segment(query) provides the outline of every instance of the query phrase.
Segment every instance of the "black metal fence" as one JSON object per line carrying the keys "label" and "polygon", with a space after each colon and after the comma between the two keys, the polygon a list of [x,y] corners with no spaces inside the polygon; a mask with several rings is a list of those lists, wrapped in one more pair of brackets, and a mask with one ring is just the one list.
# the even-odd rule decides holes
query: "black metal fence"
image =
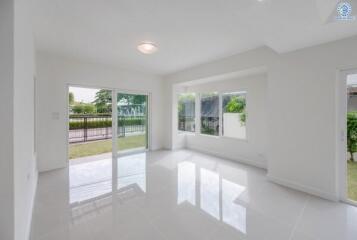
{"label": "black metal fence", "polygon": [[[74,143],[108,139],[112,138],[112,119],[111,115],[71,115],[69,119],[69,143]],[[118,137],[124,137],[129,135],[144,134],[146,131],[146,116],[118,116]]]}
{"label": "black metal fence", "polygon": [[219,135],[219,117],[205,117],[201,116],[201,133],[211,135]]}
{"label": "black metal fence", "polygon": [[144,116],[119,116],[118,119],[118,137],[124,137],[128,135],[143,134],[146,132],[146,117]]}
{"label": "black metal fence", "polygon": [[178,123],[178,128],[180,131],[184,131],[195,132],[195,117],[191,117],[179,116]]}

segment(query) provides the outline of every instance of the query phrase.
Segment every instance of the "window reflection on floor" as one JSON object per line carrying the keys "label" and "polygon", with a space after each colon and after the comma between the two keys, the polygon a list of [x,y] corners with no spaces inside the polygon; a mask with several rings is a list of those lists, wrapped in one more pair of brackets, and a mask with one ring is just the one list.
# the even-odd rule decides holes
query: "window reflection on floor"
{"label": "window reflection on floor", "polygon": [[118,158],[118,190],[125,188],[130,187],[136,188],[137,186],[141,192],[146,193],[146,153],[142,153],[140,154],[136,154]]}
{"label": "window reflection on floor", "polygon": [[219,196],[219,175],[216,173],[203,168],[201,169],[200,170],[200,184],[201,182],[200,190],[200,194],[201,200],[200,198],[201,209],[203,210],[217,219],[221,218],[220,217]]}
{"label": "window reflection on floor", "polygon": [[112,174],[112,159],[92,160],[75,162],[73,159],[69,168],[70,186],[69,190],[70,192],[71,217],[74,224],[78,224],[82,222],[96,217],[101,214],[112,211],[113,197],[122,202],[126,200],[136,197],[146,192],[146,153],[117,158],[117,189],[114,196],[112,193],[114,188]]}
{"label": "window reflection on floor", "polygon": [[239,185],[229,181],[222,179],[222,218],[223,222],[235,228],[241,232],[246,234],[246,208],[240,205],[235,203],[236,198],[245,191],[245,187]]}
{"label": "window reflection on floor", "polygon": [[195,185],[196,179],[195,164],[190,162],[184,162],[179,164],[178,169],[178,191],[177,204],[180,204],[186,201],[187,201],[193,205],[196,205],[196,183]]}
{"label": "window reflection on floor", "polygon": [[72,163],[69,168],[70,186],[70,204],[78,203],[104,195],[112,192],[112,159],[102,159],[104,160],[99,160],[87,162],[79,163],[78,164]]}
{"label": "window reflection on floor", "polygon": [[[106,159],[94,161],[75,163],[71,164],[70,169],[70,203],[72,207],[72,217],[77,221],[81,221],[85,218],[90,217],[93,213],[98,214],[103,211],[110,210],[113,199],[112,190],[117,186],[115,197],[121,201],[125,201],[126,198],[132,198],[146,193],[147,189],[146,168],[146,154],[144,153],[117,158],[117,181],[112,182],[112,159]],[[236,203],[237,198],[245,191],[245,187],[224,178],[216,172],[203,168],[197,167],[195,163],[185,161],[178,164],[177,187],[177,204],[180,205],[186,202],[200,209],[216,219],[228,225],[245,234],[246,234],[246,208]]]}
{"label": "window reflection on floor", "polygon": [[[77,162],[79,163],[72,162],[69,169],[70,183],[70,204],[78,204],[84,201],[94,200],[95,198],[102,197],[112,193],[112,158],[85,162]],[[117,163],[118,166],[117,171],[117,188],[119,191],[132,191],[136,194],[146,192],[146,154],[142,153],[118,158]]]}
{"label": "window reflection on floor", "polygon": [[[190,162],[183,162],[178,165],[178,176],[177,203],[180,204],[187,202],[195,206],[196,204],[196,191],[199,191],[199,198],[200,209],[217,219],[245,234],[246,234],[246,208],[243,206],[236,203],[237,198],[246,190],[246,187],[239,185],[221,177],[218,173],[202,168],[200,168],[198,172],[195,164]],[[200,181],[200,185],[196,181],[196,174],[199,174],[198,178]]]}

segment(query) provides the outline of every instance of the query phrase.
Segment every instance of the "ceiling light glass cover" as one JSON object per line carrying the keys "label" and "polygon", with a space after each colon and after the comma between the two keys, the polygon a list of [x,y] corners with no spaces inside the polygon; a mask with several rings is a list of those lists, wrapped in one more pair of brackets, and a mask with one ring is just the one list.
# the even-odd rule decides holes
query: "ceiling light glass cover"
{"label": "ceiling light glass cover", "polygon": [[156,45],[150,42],[144,42],[140,44],[137,47],[137,49],[141,52],[145,54],[150,54],[154,53],[158,50],[157,46],[154,46]]}

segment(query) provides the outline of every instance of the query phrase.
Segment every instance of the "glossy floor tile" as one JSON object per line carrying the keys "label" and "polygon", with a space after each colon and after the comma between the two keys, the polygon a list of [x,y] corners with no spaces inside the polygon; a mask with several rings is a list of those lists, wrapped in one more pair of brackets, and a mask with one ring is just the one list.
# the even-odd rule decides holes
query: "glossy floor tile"
{"label": "glossy floor tile", "polygon": [[34,213],[31,240],[112,240],[116,239],[131,240],[147,239],[160,240],[204,239],[213,240],[247,239],[256,240],[344,240],[357,240],[357,208],[345,204],[330,202],[268,182],[263,170],[191,151],[183,150],[179,151],[162,151],[143,153],[112,159],[97,159],[90,161],[71,161],[69,168],[40,174]]}

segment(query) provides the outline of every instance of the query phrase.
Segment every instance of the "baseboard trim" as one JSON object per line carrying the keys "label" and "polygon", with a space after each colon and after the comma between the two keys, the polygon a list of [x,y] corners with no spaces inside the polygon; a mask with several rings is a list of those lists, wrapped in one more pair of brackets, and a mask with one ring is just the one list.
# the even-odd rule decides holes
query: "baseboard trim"
{"label": "baseboard trim", "polygon": [[267,176],[268,180],[274,183],[290,188],[303,192],[322,198],[328,200],[332,201],[337,202],[339,201],[339,197],[333,194],[332,194],[318,190],[318,189],[306,186],[279,178],[267,174]]}
{"label": "baseboard trim", "polygon": [[224,154],[218,152],[206,150],[207,149],[202,149],[198,147],[193,146],[189,146],[185,148],[188,149],[210,155],[226,159],[232,161],[244,164],[249,165],[266,170],[267,168],[266,164],[260,161],[258,161],[239,156],[236,158],[234,158],[227,156]]}

